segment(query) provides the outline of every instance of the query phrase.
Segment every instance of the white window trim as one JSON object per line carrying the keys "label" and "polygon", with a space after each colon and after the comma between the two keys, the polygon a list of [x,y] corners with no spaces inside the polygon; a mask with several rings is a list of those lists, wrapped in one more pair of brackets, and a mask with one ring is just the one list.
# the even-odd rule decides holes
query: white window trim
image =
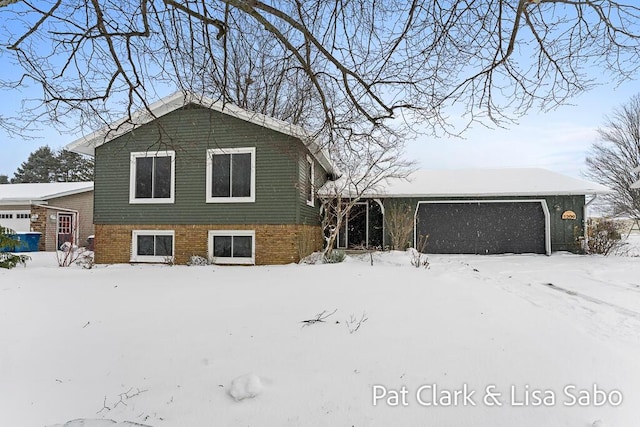
{"label": "white window trim", "polygon": [[[130,152],[130,193],[129,204],[173,204],[175,201],[175,151],[171,150],[167,150],[163,151],[137,152]],[[145,157],[171,157],[171,179],[170,198],[135,198],[136,180],[136,159]]]}
{"label": "white window trim", "polygon": [[[315,207],[315,163],[311,157],[308,154],[306,157],[307,164],[311,165],[310,169],[311,175],[309,181],[311,187],[310,189],[305,187],[305,197],[307,206]],[[311,194],[311,200],[309,200],[309,194]]]}
{"label": "white window trim", "polygon": [[[251,203],[255,202],[255,195],[256,189],[255,185],[256,153],[256,147],[246,147],[244,148],[228,148],[208,149],[206,152],[207,157],[206,166],[206,203]],[[250,189],[251,195],[248,197],[211,197],[212,187],[212,155],[229,154],[247,154],[251,154],[251,166]]]}
{"label": "white window trim", "polygon": [[[161,263],[172,262],[175,258],[175,230],[133,230],[132,234],[131,255],[130,262],[138,262]],[[172,242],[172,257],[165,256],[137,255],[137,237],[141,235],[152,235],[156,236],[161,235],[169,235],[173,237]]]}
{"label": "white window trim", "polygon": [[[256,247],[255,230],[210,230],[208,233],[208,255],[212,263],[217,264],[227,264],[250,265],[255,265],[255,251]],[[250,236],[252,239],[252,252],[251,257],[214,257],[213,252],[214,248],[213,241],[214,236]]]}

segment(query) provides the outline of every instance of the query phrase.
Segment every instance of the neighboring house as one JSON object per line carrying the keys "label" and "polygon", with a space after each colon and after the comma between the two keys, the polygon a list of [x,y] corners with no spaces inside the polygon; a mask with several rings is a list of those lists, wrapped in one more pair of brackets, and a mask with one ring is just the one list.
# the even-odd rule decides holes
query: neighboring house
{"label": "neighboring house", "polygon": [[39,251],[54,251],[67,241],[80,246],[84,246],[88,237],[94,233],[93,220],[93,182],[62,182],[58,183],[36,183],[4,184],[0,185],[0,225],[20,233],[31,232],[41,232]]}
{"label": "neighboring house", "polygon": [[[553,251],[581,252],[585,231],[586,195],[596,195],[611,192],[601,185],[576,179],[546,170],[545,169],[500,169],[432,170],[415,172],[407,179],[394,179],[367,193],[351,212],[340,231],[337,243],[338,248],[371,247],[388,247],[390,240],[384,214],[400,206],[412,216],[409,246],[420,245],[427,235],[425,251],[429,253],[461,253],[484,254],[509,253],[536,253],[549,254]],[[319,190],[320,195],[330,196],[336,192],[331,181]],[[342,188],[338,180],[336,188]]]}
{"label": "neighboring house", "polygon": [[122,121],[108,127],[117,131],[99,130],[66,146],[69,151],[95,156],[95,194],[94,198],[95,260],[99,263],[155,262],[187,263],[191,256],[199,255],[221,264],[280,264],[294,262],[322,247],[320,208],[314,192],[334,171],[332,164],[312,139],[299,128],[272,118],[191,94],[176,93],[151,105],[150,112],[135,115],[133,125]]}

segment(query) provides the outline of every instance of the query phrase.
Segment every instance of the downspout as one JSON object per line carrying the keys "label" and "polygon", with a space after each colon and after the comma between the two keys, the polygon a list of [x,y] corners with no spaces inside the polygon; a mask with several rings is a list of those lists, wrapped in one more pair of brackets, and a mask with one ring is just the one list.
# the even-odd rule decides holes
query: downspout
{"label": "downspout", "polygon": [[592,199],[583,206],[583,248],[582,248],[585,253],[587,253],[588,249],[588,238],[589,240],[588,232],[587,209],[589,205],[594,202],[597,198],[597,194],[594,194]]}

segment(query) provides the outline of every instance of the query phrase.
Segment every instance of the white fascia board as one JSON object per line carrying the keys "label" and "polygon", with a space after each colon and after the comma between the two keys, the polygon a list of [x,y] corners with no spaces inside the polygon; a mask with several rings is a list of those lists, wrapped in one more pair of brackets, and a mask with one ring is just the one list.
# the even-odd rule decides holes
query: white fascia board
{"label": "white fascia board", "polygon": [[94,190],[94,187],[92,183],[91,185],[84,188],[77,189],[65,191],[64,192],[56,193],[49,195],[46,196],[45,199],[50,199],[62,197],[79,194],[92,191]]}
{"label": "white fascia board", "polygon": [[0,206],[26,206],[35,205],[46,204],[47,202],[43,200],[17,199],[2,199],[4,200],[0,200]]}

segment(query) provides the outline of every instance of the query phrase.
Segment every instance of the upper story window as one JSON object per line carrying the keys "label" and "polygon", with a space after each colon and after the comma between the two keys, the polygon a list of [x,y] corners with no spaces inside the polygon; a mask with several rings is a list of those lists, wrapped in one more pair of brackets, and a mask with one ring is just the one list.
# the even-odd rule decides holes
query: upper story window
{"label": "upper story window", "polygon": [[206,202],[214,203],[255,202],[255,147],[242,148],[214,149],[207,150],[206,191]]}
{"label": "upper story window", "polygon": [[314,161],[308,154],[306,157],[306,187],[305,185],[306,193],[306,201],[308,206],[314,206],[315,194],[315,185],[314,181],[315,173]]}
{"label": "upper story window", "polygon": [[175,171],[175,151],[154,151],[152,152],[131,152],[130,180],[130,203],[174,203]]}

